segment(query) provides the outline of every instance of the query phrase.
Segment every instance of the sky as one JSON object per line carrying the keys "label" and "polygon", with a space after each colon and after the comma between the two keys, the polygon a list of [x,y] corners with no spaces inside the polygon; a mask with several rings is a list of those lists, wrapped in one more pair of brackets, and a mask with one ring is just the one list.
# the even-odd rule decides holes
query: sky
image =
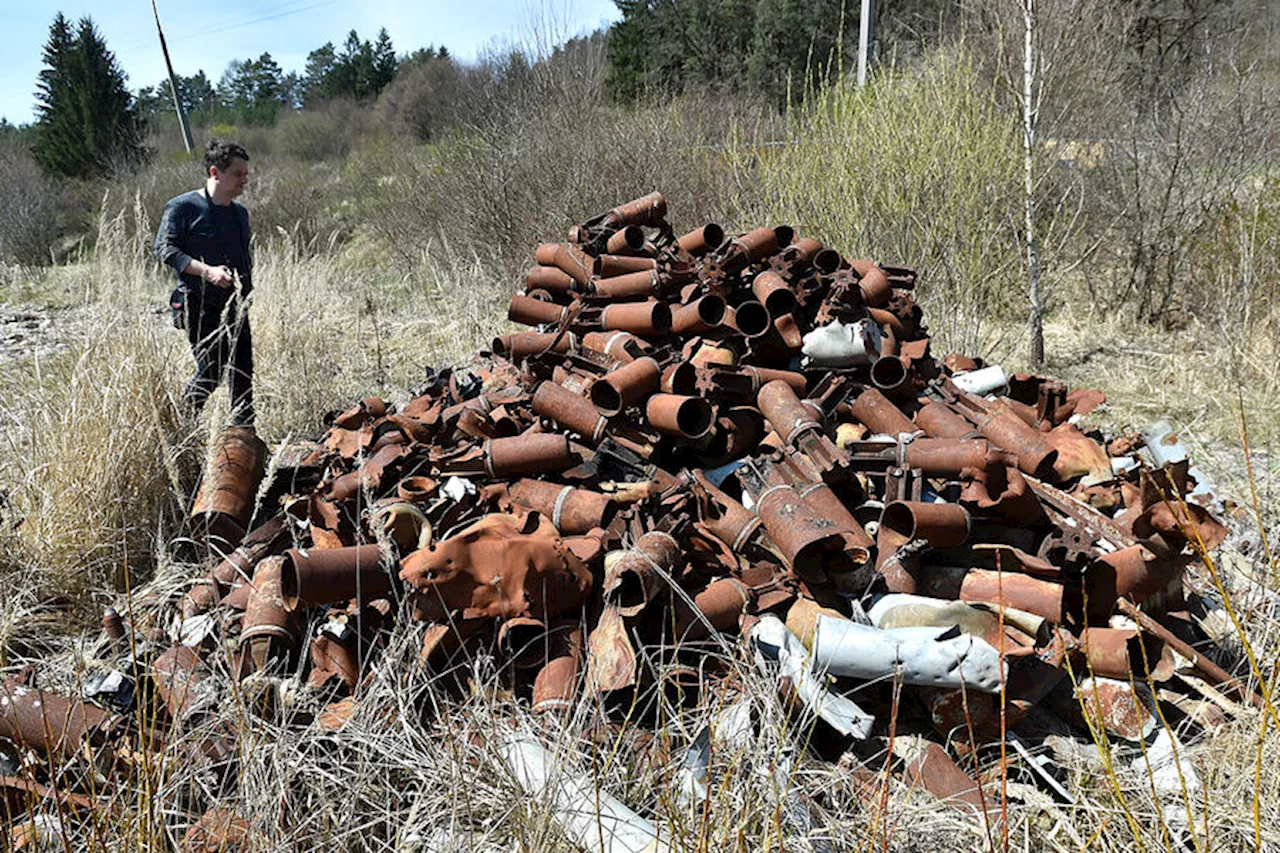
{"label": "sky", "polygon": [[[176,73],[189,76],[202,69],[215,84],[231,60],[255,58],[268,51],[284,70],[303,72],[307,54],[328,41],[339,47],[353,28],[362,39],[374,40],[379,29],[385,26],[399,55],[427,45],[446,46],[458,59],[467,60],[504,45],[521,44],[537,50],[592,31],[619,18],[612,0],[469,0],[460,3],[431,0],[183,0],[156,0]],[[130,90],[164,81],[166,72],[149,0],[0,0],[0,116],[17,125],[34,121],[34,91],[50,24],[59,10],[73,23],[86,16],[92,18],[127,77]]]}

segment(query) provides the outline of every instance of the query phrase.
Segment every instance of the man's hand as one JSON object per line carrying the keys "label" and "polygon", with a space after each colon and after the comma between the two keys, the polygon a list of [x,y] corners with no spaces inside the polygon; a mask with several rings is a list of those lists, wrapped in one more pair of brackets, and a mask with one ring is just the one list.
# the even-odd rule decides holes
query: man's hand
{"label": "man's hand", "polygon": [[234,276],[231,270],[225,266],[206,266],[204,272],[203,276],[207,282],[221,288],[231,288],[234,284]]}

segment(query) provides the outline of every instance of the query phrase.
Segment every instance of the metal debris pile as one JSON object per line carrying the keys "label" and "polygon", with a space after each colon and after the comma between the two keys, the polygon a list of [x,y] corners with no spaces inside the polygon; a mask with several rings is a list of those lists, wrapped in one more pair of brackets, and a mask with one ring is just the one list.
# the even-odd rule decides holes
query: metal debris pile
{"label": "metal debris pile", "polygon": [[[1226,536],[1206,505],[1214,498],[1167,426],[1108,439],[1079,425],[1104,395],[932,349],[909,267],[848,258],[783,226],[727,237],[714,223],[677,236],[658,192],[572,227],[567,242],[541,245],[507,316],[530,329],[502,335],[468,367],[435,374],[420,394],[396,409],[373,397],[338,415],[320,442],[278,458],[264,486],[266,447],[249,431],[223,432],[192,513],[193,530],[221,559],[181,597],[169,649],[143,661],[159,729],[179,730],[212,715],[226,687],[213,683],[210,658],[228,655],[235,679],[299,678],[329,704],[297,722],[339,730],[359,703],[396,622],[421,622],[421,666],[442,673],[477,648],[493,652],[515,698],[538,715],[565,715],[584,700],[624,711],[656,691],[680,703],[713,702],[742,661],[767,673],[786,707],[836,750],[891,746],[893,773],[965,810],[998,807],[997,791],[979,789],[974,757],[1003,740],[1016,744],[1033,776],[1061,798],[1072,795],[1023,747],[1046,715],[1104,738],[1173,737],[1159,716],[1202,732],[1258,697],[1206,654],[1213,605],[1186,584],[1187,568]],[[100,755],[135,728],[123,715],[10,682],[0,734],[44,754]],[[514,774],[533,791],[551,785],[534,742],[502,746]],[[228,833],[234,819],[220,812],[200,822]],[[107,635],[119,642],[128,626],[109,613]]]}

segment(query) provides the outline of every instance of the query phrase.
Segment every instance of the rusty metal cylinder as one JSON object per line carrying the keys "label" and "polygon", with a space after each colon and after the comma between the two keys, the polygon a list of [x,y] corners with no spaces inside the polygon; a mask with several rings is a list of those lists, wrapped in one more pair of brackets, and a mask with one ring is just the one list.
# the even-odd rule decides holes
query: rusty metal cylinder
{"label": "rusty metal cylinder", "polygon": [[[546,433],[491,439],[484,444],[485,471],[492,479],[502,479],[562,472],[578,464],[581,458],[572,450],[568,437],[561,434]],[[587,403],[592,413],[598,415]]]}
{"label": "rusty metal cylinder", "polygon": [[1016,572],[972,569],[949,572],[939,571],[923,573],[921,577],[922,594],[1013,608],[1040,616],[1056,624],[1068,616],[1069,600],[1063,585]]}
{"label": "rusty metal cylinder", "polygon": [[910,395],[912,390],[910,372],[906,364],[899,357],[882,355],[873,362],[870,369],[870,376],[873,385],[888,397],[900,399]]}
{"label": "rusty metal cylinder", "polygon": [[619,228],[631,225],[657,227],[664,223],[667,211],[666,199],[661,192],[655,191],[614,208],[604,215],[601,223],[608,228]]}
{"label": "rusty metal cylinder", "polygon": [[591,529],[606,527],[612,519],[617,505],[606,495],[589,490],[531,479],[521,479],[508,487],[508,493],[512,501],[542,514],[551,519],[553,525],[564,535],[576,535],[588,533]]}
{"label": "rusty metal cylinder", "polygon": [[208,673],[201,664],[199,653],[188,646],[174,645],[151,664],[151,678],[172,720],[177,723],[185,723],[202,710],[210,710],[208,702],[210,697],[207,689],[201,686],[208,679]]}
{"label": "rusty metal cylinder", "polygon": [[591,402],[601,414],[611,417],[619,414],[628,407],[639,403],[659,390],[662,373],[659,363],[651,357],[643,357],[605,375],[592,384],[590,391]]}
{"label": "rusty metal cylinder", "polygon": [[812,262],[814,267],[821,273],[825,275],[831,275],[841,268],[847,266],[847,262],[839,252],[830,248],[824,248],[814,254]]}
{"label": "rusty metal cylinder", "polygon": [[1136,603],[1140,603],[1163,590],[1179,577],[1180,567],[1176,560],[1159,557],[1143,545],[1137,544],[1098,557],[1091,575],[1096,578],[1103,578],[1102,571],[1112,572],[1114,587],[1110,589],[1111,579],[1090,589],[1090,598],[1126,598]]}
{"label": "rusty metal cylinder", "polygon": [[762,523],[760,518],[736,500],[707,480],[703,471],[694,471],[694,477],[707,496],[706,504],[703,508],[703,522],[710,531],[736,553],[740,553],[745,544],[755,535]]}
{"label": "rusty metal cylinder", "polygon": [[915,416],[916,426],[930,436],[939,439],[960,439],[974,434],[975,429],[967,420],[945,403],[930,402],[919,409]]}
{"label": "rusty metal cylinder", "polygon": [[649,344],[641,339],[627,332],[619,331],[610,332],[589,332],[582,337],[582,347],[597,352],[603,353],[620,362],[629,362],[639,357],[642,353],[650,348]]}
{"label": "rusty metal cylinder", "polygon": [[763,304],[754,300],[748,300],[741,303],[733,309],[731,314],[726,311],[726,324],[750,338],[757,338],[766,334],[773,328],[771,316]]}
{"label": "rusty metal cylinder", "polygon": [[606,242],[606,252],[619,255],[633,254],[643,249],[645,244],[645,236],[643,230],[637,225],[628,225],[613,233]]}
{"label": "rusty metal cylinder", "polygon": [[835,551],[843,552],[845,540],[836,522],[813,511],[796,490],[790,486],[778,484],[768,487],[757,497],[755,509],[771,539],[783,557],[788,567],[801,579],[810,582],[821,582],[827,579],[825,564],[827,555]]}
{"label": "rusty metal cylinder", "polygon": [[782,380],[774,380],[767,383],[760,389],[757,399],[758,407],[782,439],[784,444],[791,445],[796,439],[805,434],[822,431],[822,411],[814,404],[800,399],[791,385]]}
{"label": "rusty metal cylinder", "polygon": [[566,332],[562,334],[530,332],[518,332],[495,337],[491,343],[491,351],[515,361],[548,351],[558,354],[564,354],[576,348],[576,337],[571,333]]}
{"label": "rusty metal cylinder", "polygon": [[703,398],[670,394],[656,394],[649,397],[645,408],[646,418],[651,426],[662,433],[692,439],[700,438],[709,432],[713,423],[713,409],[710,403]]}
{"label": "rusty metal cylinder", "polygon": [[870,548],[874,546],[874,541],[845,505],[826,483],[819,482],[811,485],[798,487],[798,491],[805,503],[818,514],[835,522],[841,531],[850,535],[850,540],[858,548],[867,553],[857,555],[862,563],[870,559]]}
{"label": "rusty metal cylinder", "polygon": [[633,547],[608,559],[604,587],[605,602],[616,605],[623,616],[634,616],[640,613],[666,585],[663,573],[669,577],[677,574],[683,563],[683,552],[678,542],[668,533],[652,531],[639,536]]}
{"label": "rusty metal cylinder", "polygon": [[589,287],[592,279],[599,273],[599,259],[590,255],[580,246],[575,243],[558,244],[553,259],[553,265],[569,275],[581,288],[585,289]]}
{"label": "rusty metal cylinder", "polygon": [[534,256],[537,264],[545,266],[554,266],[555,262],[555,257],[563,243],[540,243],[535,248]]}
{"label": "rusty metal cylinder", "polygon": [[291,648],[297,644],[299,627],[295,613],[285,606],[283,584],[284,567],[288,557],[270,557],[259,563],[255,570],[246,605],[241,636],[242,645],[253,639],[268,639],[279,642]]}
{"label": "rusty metal cylinder", "polygon": [[768,270],[757,275],[752,284],[752,291],[758,301],[764,305],[770,316],[776,319],[794,310],[797,303],[796,295],[789,285],[778,273]]}
{"label": "rusty metal cylinder", "polygon": [[543,381],[536,389],[532,399],[532,406],[534,413],[552,421],[562,428],[578,434],[591,443],[600,442],[608,423],[594,405],[584,397],[573,393],[552,381]]}
{"label": "rusty metal cylinder", "polygon": [[282,602],[287,610],[292,611],[310,606],[346,601],[356,598],[367,601],[383,596],[392,590],[392,576],[384,567],[383,555],[379,544],[327,549],[290,549],[285,552],[281,575]]}
{"label": "rusty metal cylinder", "polygon": [[637,272],[648,272],[656,270],[658,265],[656,260],[652,258],[605,254],[598,257],[599,270],[598,274],[601,279],[605,279]]}
{"label": "rusty metal cylinder", "polygon": [[532,708],[535,713],[563,713],[569,711],[576,695],[583,662],[584,643],[581,629],[576,622],[564,622],[553,626],[548,633],[547,660],[536,676],[533,687]]}
{"label": "rusty metal cylinder", "polygon": [[904,501],[895,501],[885,506],[880,519],[881,527],[902,535],[906,540],[923,539],[934,547],[943,548],[955,547],[964,544],[970,536],[971,524],[969,512],[957,504]]}
{"label": "rusty metal cylinder", "polygon": [[724,320],[727,312],[724,300],[718,295],[708,294],[690,303],[680,306],[673,311],[673,333],[681,335],[699,334],[719,326]]}
{"label": "rusty metal cylinder", "polygon": [[209,534],[221,537],[234,547],[243,536],[244,529],[251,519],[258,488],[265,472],[266,446],[250,427],[227,427],[216,439],[212,452],[210,462],[191,510],[191,517],[197,528],[205,527]]}
{"label": "rusty metal cylinder", "polygon": [[523,294],[516,294],[512,296],[508,312],[508,319],[515,322],[533,326],[551,323],[559,323],[566,315],[566,308],[557,304],[533,298]]}
{"label": "rusty metal cylinder", "polygon": [[556,267],[539,265],[529,268],[525,274],[525,287],[527,291],[544,290],[552,294],[568,295],[580,289],[576,282],[568,274]]}
{"label": "rusty metal cylinder", "polygon": [[1056,480],[1053,468],[1059,454],[1042,433],[1030,427],[1000,400],[992,404],[986,414],[976,413],[973,417],[980,433],[998,447],[1017,455],[1019,470],[1042,479]]}
{"label": "rusty metal cylinder", "polygon": [[666,335],[672,330],[672,313],[670,307],[664,303],[656,302],[635,303],[611,304],[604,307],[600,315],[600,327],[605,330],[620,330],[639,335]]}
{"label": "rusty metal cylinder", "polygon": [[850,410],[854,418],[869,428],[875,433],[895,436],[902,433],[913,433],[918,430],[914,423],[891,401],[875,388],[865,391],[857,397],[851,405]]}
{"label": "rusty metal cylinder", "polygon": [[725,234],[722,227],[714,223],[709,223],[678,238],[677,242],[680,249],[696,257],[718,247],[724,242]]}
{"label": "rusty metal cylinder", "polygon": [[596,296],[621,302],[646,300],[654,296],[660,282],[659,272],[654,268],[595,279],[591,290]]}
{"label": "rusty metal cylinder", "polygon": [[875,308],[882,308],[888,305],[892,297],[892,289],[890,281],[885,272],[874,261],[867,259],[853,259],[850,263],[859,278],[858,286],[862,296],[862,300],[865,305]]}
{"label": "rusty metal cylinder", "polygon": [[[1145,634],[1134,628],[1117,628],[1092,627],[1081,630],[1078,646],[1083,656],[1088,675],[1127,680],[1132,676],[1140,683],[1145,682],[1147,673],[1143,660],[1145,654],[1146,664],[1155,676],[1157,667],[1162,661],[1165,645],[1158,638]],[[1085,673],[1079,673],[1077,677],[1084,677]]]}
{"label": "rusty metal cylinder", "polygon": [[727,409],[719,408],[711,442],[704,452],[704,459],[710,464],[723,464],[746,455],[760,446],[768,431],[766,421],[754,406],[737,406]]}
{"label": "rusty metal cylinder", "polygon": [[917,438],[905,445],[905,461],[910,467],[919,469],[927,476],[959,477],[965,469],[981,471],[994,466],[1002,467],[1016,465],[1016,457],[991,446],[988,441],[980,439],[947,439]]}
{"label": "rusty metal cylinder", "polygon": [[0,688],[0,735],[20,746],[68,760],[80,755],[85,744],[100,745],[112,720],[105,711],[89,704],[22,684],[10,677]]}
{"label": "rusty metal cylinder", "polygon": [[497,639],[498,646],[503,650],[517,669],[528,669],[541,668],[545,659],[545,639],[547,632],[547,626],[543,620],[532,617],[514,617],[504,620],[498,628]]}
{"label": "rusty metal cylinder", "polygon": [[682,596],[674,596],[675,624],[675,636],[678,641],[692,641],[708,637],[711,631],[724,632],[736,629],[750,599],[750,592],[742,582],[733,578],[725,578],[714,582],[692,596],[692,605]]}

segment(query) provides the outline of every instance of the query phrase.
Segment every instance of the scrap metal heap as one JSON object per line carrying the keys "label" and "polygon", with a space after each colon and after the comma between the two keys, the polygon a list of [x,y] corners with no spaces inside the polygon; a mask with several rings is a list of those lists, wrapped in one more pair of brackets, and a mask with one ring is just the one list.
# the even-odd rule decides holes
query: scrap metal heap
{"label": "scrap metal heap", "polygon": [[[192,513],[194,527],[224,558],[181,598],[172,647],[146,662],[166,727],[183,728],[216,710],[209,658],[226,653],[238,678],[296,674],[333,701],[316,721],[337,729],[359,701],[398,619],[424,623],[420,665],[443,672],[460,649],[493,648],[515,692],[538,715],[562,715],[585,699],[625,709],[640,690],[702,702],[732,676],[735,649],[772,676],[787,706],[835,742],[854,747],[897,726],[896,770],[960,808],[987,809],[997,800],[954,762],[1014,734],[1040,710],[1113,738],[1146,738],[1163,714],[1206,729],[1256,695],[1209,659],[1197,617],[1206,605],[1185,582],[1187,568],[1226,536],[1205,505],[1175,436],[1128,436],[1108,440],[1080,429],[1080,418],[1105,401],[1101,393],[931,350],[910,267],[849,258],[783,226],[728,236],[714,223],[677,236],[660,193],[652,193],[570,229],[567,242],[540,245],[507,317],[532,329],[502,335],[468,367],[434,375],[422,393],[397,409],[373,397],[336,416],[318,444],[278,462],[258,504],[266,448],[251,432],[224,432]],[[0,719],[0,734],[40,750],[77,754],[127,735],[120,715],[11,683]],[[642,664],[650,653],[671,664],[660,671]]]}

